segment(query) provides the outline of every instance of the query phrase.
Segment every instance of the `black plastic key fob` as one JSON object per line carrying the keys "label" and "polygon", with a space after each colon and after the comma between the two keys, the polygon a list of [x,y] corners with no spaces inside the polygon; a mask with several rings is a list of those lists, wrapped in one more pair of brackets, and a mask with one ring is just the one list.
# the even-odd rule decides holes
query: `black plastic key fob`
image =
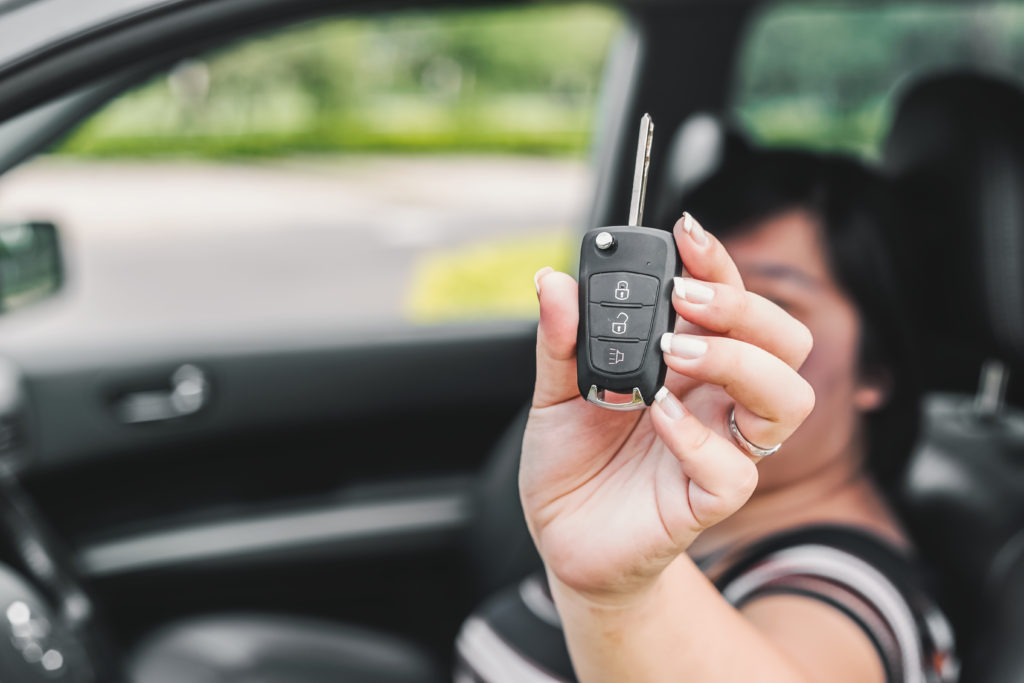
{"label": "black plastic key fob", "polygon": [[[585,233],[580,256],[579,281],[580,322],[577,341],[577,374],[580,393],[588,400],[603,407],[619,410],[637,409],[652,403],[656,392],[664,382],[666,371],[660,347],[661,335],[674,329],[675,313],[671,300],[673,277],[681,274],[681,262],[671,232],[647,227],[622,226],[593,229]],[[625,402],[608,401],[606,391],[629,396]]]}
{"label": "black plastic key fob", "polygon": [[[641,119],[629,214],[629,226],[597,228],[586,233],[581,250],[578,282],[580,314],[577,342],[577,377],[581,395],[594,404],[613,410],[635,410],[651,404],[665,377],[666,371],[660,348],[661,335],[674,330],[675,314],[671,301],[673,278],[681,273],[681,262],[671,232],[641,226],[654,128],[650,115],[646,113]],[[628,395],[628,400],[620,402],[608,400],[608,392]]]}

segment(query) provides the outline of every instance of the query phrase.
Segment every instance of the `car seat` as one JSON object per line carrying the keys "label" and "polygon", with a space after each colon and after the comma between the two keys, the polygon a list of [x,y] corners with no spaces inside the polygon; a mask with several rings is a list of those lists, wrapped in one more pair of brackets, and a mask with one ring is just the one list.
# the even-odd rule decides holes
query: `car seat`
{"label": "car seat", "polygon": [[922,433],[907,470],[901,501],[906,520],[923,556],[941,570],[939,592],[955,624],[963,663],[963,682],[1000,683],[1024,680],[1024,569],[1024,413],[1019,408],[1019,390],[1006,402],[1007,379],[1024,366],[1024,92],[1017,84],[976,73],[948,73],[917,82],[903,91],[884,148],[884,165],[894,182],[901,209],[900,231],[888,235],[919,339],[928,395],[924,405]]}

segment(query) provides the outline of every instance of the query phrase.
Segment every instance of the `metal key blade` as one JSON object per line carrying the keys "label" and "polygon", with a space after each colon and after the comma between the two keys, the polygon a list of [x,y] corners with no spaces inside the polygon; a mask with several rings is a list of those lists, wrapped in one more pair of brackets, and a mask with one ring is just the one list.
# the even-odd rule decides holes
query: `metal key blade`
{"label": "metal key blade", "polygon": [[640,226],[643,216],[645,198],[654,126],[651,116],[645,112],[641,120],[629,213],[628,226]]}

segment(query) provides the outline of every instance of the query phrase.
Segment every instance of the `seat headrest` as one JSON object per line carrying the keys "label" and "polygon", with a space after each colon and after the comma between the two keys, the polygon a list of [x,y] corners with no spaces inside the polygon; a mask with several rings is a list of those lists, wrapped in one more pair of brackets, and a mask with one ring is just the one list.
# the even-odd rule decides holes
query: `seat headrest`
{"label": "seat headrest", "polygon": [[884,148],[884,163],[893,180],[902,207],[900,232],[890,236],[897,263],[923,341],[933,342],[940,355],[926,360],[959,364],[970,363],[975,374],[981,358],[997,357],[1019,367],[1024,359],[1024,91],[1015,83],[974,73],[951,73],[927,78],[911,85],[902,94]]}
{"label": "seat headrest", "polygon": [[692,114],[680,124],[669,141],[666,151],[666,160],[662,170],[664,177],[660,192],[654,204],[654,225],[672,226],[684,210],[683,200],[692,191],[717,172],[727,160],[741,153],[748,153],[751,145],[738,129],[723,118],[708,112],[699,111]]}

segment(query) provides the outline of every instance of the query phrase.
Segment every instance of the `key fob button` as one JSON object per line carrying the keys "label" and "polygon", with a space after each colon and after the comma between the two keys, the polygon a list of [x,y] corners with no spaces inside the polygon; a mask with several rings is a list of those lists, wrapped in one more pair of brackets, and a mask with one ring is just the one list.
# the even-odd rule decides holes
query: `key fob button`
{"label": "key fob button", "polygon": [[646,340],[649,336],[655,307],[649,306],[634,308],[614,307],[591,303],[589,307],[589,337],[604,337]]}
{"label": "key fob button", "polygon": [[596,273],[590,277],[589,293],[590,301],[596,303],[655,305],[657,298],[659,281],[656,277],[627,272]]}
{"label": "key fob button", "polygon": [[596,369],[609,373],[618,374],[636,371],[640,366],[642,361],[646,343],[634,341],[606,341],[595,339],[590,339],[591,362]]}

